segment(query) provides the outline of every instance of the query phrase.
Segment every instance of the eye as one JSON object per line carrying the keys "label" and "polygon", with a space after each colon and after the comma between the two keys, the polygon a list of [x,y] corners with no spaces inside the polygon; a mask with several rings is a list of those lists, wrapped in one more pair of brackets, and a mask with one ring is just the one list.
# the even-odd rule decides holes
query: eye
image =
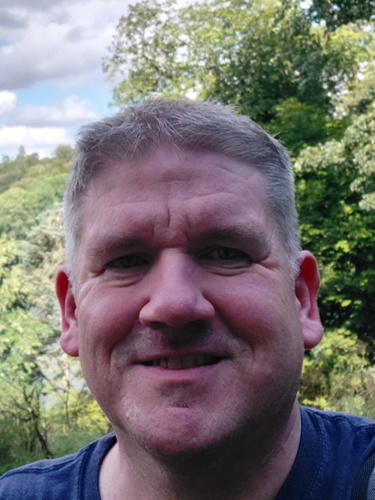
{"label": "eye", "polygon": [[210,265],[218,265],[230,267],[241,267],[250,265],[253,262],[249,255],[242,251],[234,248],[222,246],[216,246],[218,247],[213,247],[205,251],[200,255],[199,260],[205,262]]}
{"label": "eye", "polygon": [[123,270],[131,269],[135,269],[144,266],[148,264],[148,260],[141,254],[135,253],[131,253],[119,257],[114,259],[105,265],[106,269],[125,269]]}

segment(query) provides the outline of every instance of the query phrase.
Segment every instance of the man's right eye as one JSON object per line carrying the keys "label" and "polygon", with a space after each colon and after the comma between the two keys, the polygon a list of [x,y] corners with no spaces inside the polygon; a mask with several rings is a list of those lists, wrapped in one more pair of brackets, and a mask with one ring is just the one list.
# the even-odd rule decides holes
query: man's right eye
{"label": "man's right eye", "polygon": [[116,258],[106,264],[105,269],[132,269],[144,266],[148,263],[147,259],[143,255],[136,253],[129,253],[131,254],[124,255]]}

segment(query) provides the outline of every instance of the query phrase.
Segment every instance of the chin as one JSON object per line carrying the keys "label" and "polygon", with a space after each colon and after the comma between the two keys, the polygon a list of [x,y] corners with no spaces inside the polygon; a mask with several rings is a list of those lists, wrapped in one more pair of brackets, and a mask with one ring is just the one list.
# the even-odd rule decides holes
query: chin
{"label": "chin", "polygon": [[206,454],[211,450],[216,449],[223,440],[223,435],[227,434],[222,429],[229,426],[222,422],[218,426],[214,415],[203,415],[195,409],[184,407],[171,407],[162,411],[150,412],[146,415],[139,411],[136,417],[126,421],[122,420],[112,423],[117,436],[122,436],[122,441],[126,448],[134,445],[146,451],[152,455],[170,461],[179,457],[183,460],[190,457]]}
{"label": "chin", "polygon": [[147,426],[148,431],[143,434],[148,442],[148,449],[152,448],[159,453],[168,454],[173,454],[196,453],[202,450],[212,447],[218,438],[216,429],[212,427],[212,418],[203,417],[196,411],[190,408],[185,407],[169,408],[160,416],[160,420],[155,419],[153,424]]}
{"label": "chin", "polygon": [[238,452],[240,454],[245,441],[253,434],[249,428],[249,422],[241,422],[237,420],[219,418],[213,414],[208,415],[186,408],[172,408],[163,414],[159,421],[155,419],[147,420],[142,427],[138,421],[137,429],[133,428],[133,435],[140,446],[150,454],[173,468],[186,467],[188,461],[193,468],[192,459],[197,466],[201,463],[200,458],[204,461],[211,460],[215,461],[220,456]]}

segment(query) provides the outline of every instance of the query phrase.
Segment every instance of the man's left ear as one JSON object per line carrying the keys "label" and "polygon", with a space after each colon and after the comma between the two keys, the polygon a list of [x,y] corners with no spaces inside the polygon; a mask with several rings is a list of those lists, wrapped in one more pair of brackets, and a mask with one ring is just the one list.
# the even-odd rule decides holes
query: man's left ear
{"label": "man's left ear", "polygon": [[79,331],[76,316],[76,305],[73,291],[71,283],[69,279],[69,273],[66,266],[61,266],[58,270],[56,278],[56,292],[60,305],[62,324],[62,331],[60,340],[60,344],[63,350],[68,354],[75,357],[79,355]]}
{"label": "man's left ear", "polygon": [[317,301],[317,294],[320,282],[320,278],[316,260],[314,256],[309,251],[301,251],[299,258],[300,271],[295,284],[295,293],[300,305],[300,320],[302,328],[305,349],[310,349],[316,346],[322,338],[323,334],[323,327],[320,319]]}

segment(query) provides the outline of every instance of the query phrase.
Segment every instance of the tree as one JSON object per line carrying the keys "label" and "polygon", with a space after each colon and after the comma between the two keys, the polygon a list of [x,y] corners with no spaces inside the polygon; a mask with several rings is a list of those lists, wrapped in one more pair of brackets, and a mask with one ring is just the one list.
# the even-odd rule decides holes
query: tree
{"label": "tree", "polygon": [[[259,0],[215,0],[197,3],[180,9],[171,1],[154,1],[141,2],[129,7],[129,15],[121,17],[110,51],[110,55],[104,62],[104,69],[111,78],[120,75],[123,79],[114,89],[115,104],[124,105],[153,93],[169,96],[194,95],[203,99],[217,99],[223,103],[236,104],[239,112],[248,115],[279,136],[296,153],[305,145],[314,144],[341,130],[336,126],[332,97],[357,76],[361,63],[369,58],[368,43],[372,39],[369,30],[355,25],[348,25],[328,34],[323,27],[312,24],[308,12],[297,2],[290,0],[272,0],[265,3]],[[306,111],[310,114],[303,127],[297,128],[295,124]]]}
{"label": "tree", "polygon": [[373,357],[375,352],[375,336],[370,326],[375,322],[375,275],[374,256],[375,222],[375,103],[373,102],[366,113],[352,117],[342,139],[330,141],[323,145],[305,149],[300,155],[296,163],[298,190],[298,201],[304,246],[314,251],[320,262],[322,269],[323,282],[320,301],[320,308],[324,324],[329,328],[344,327],[370,344]]}
{"label": "tree", "polygon": [[60,313],[54,291],[54,277],[57,266],[64,262],[64,240],[62,222],[62,208],[60,203],[39,215],[26,240],[10,240],[3,235],[0,242],[0,388],[0,423],[4,422],[5,436],[0,429],[0,446],[3,450],[0,460],[0,470],[5,470],[25,462],[58,454],[65,454],[108,431],[108,422],[91,396],[81,373],[78,360],[68,359],[58,344],[60,329]]}
{"label": "tree", "polygon": [[54,278],[57,266],[64,262],[64,242],[61,200],[71,160],[71,147],[62,147],[57,149],[55,157],[39,160],[36,155],[18,155],[15,160],[5,160],[0,166],[0,171],[5,175],[23,160],[13,183],[5,186],[0,196],[0,211],[2,219],[2,233],[0,237],[0,452],[0,473],[23,463],[58,454],[65,454],[75,450],[108,430],[108,421],[92,398],[81,374],[78,360],[69,359],[61,350],[58,344],[60,329],[60,314],[54,290]]}
{"label": "tree", "polygon": [[[374,387],[373,376],[367,356],[366,344],[358,340],[356,335],[347,330],[341,328],[326,331],[321,343],[305,356],[299,399],[303,404],[320,408],[366,415],[371,418],[375,418],[375,406],[369,395],[373,396]],[[373,386],[372,391],[368,391],[368,386]]]}
{"label": "tree", "polygon": [[0,379],[1,386],[0,405],[2,417],[6,415],[17,423],[19,433],[17,434],[20,439],[27,442],[27,447],[31,452],[34,448],[37,440],[47,457],[50,453],[41,424],[41,412],[42,374],[36,361],[37,354],[42,350],[43,340],[50,333],[47,325],[39,323],[35,317],[27,311],[26,304],[27,288],[22,277],[21,262],[26,250],[26,243],[9,241],[2,236],[0,258],[1,262],[0,313],[1,320],[0,337],[0,360],[1,364]]}
{"label": "tree", "polygon": [[74,156],[74,150],[71,146],[67,145],[58,145],[54,152],[54,156],[57,160],[66,162],[70,162],[73,160]]}
{"label": "tree", "polygon": [[57,198],[61,200],[67,177],[65,173],[58,176],[46,177],[35,179],[28,179],[24,181],[19,181],[6,191],[0,194],[0,234],[5,233],[12,237],[20,239],[25,236],[32,226],[35,224],[36,216],[45,209],[52,205]]}
{"label": "tree", "polygon": [[325,22],[327,29],[331,31],[343,25],[361,20],[368,20],[374,17],[375,13],[375,4],[374,0],[338,0],[334,1],[330,0],[313,0],[309,10],[315,22]]}
{"label": "tree", "polygon": [[117,27],[117,33],[112,42],[110,49],[112,56],[104,60],[103,69],[112,79],[119,73],[126,78],[116,87],[114,93],[116,103],[122,103],[128,100],[135,100],[151,92],[161,92],[165,95],[175,95],[183,90],[184,84],[182,76],[189,78],[190,69],[185,61],[179,62],[179,55],[186,42],[181,41],[176,8],[171,0],[163,2],[155,0],[150,2],[144,1],[129,6],[129,15],[121,17]]}

